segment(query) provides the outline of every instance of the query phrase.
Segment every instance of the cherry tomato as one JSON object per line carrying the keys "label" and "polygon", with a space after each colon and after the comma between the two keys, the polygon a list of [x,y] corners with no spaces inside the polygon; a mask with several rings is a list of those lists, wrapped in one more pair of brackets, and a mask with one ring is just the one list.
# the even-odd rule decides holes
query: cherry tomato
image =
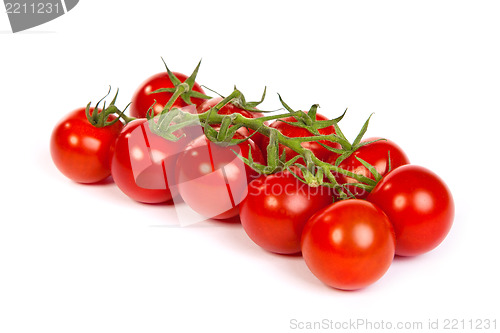
{"label": "cherry tomato", "polygon": [[175,190],[170,191],[169,180],[173,179],[174,171],[177,155],[184,149],[189,140],[185,137],[176,142],[170,141],[151,133],[147,119],[138,119],[129,123],[123,130],[119,136],[116,143],[116,151],[112,159],[111,168],[112,175],[115,182],[122,192],[134,200],[145,203],[159,203],[171,200],[176,194]]}
{"label": "cherry tomato", "polygon": [[[151,92],[161,88],[173,88],[174,86],[169,77],[167,72],[162,72],[154,75],[145,80],[136,90],[132,98],[132,102],[130,108],[130,116],[137,118],[145,118],[150,107],[154,104],[153,110],[155,115],[158,115],[174,93],[166,92],[151,94]],[[180,108],[188,105],[180,97],[174,102],[173,107]],[[174,72],[173,74],[181,81],[184,82],[188,77],[181,73]],[[196,82],[191,90],[205,94],[203,90]],[[191,102],[196,105],[199,105],[204,102],[204,99],[195,98],[191,98]]]}
{"label": "cherry tomato", "polygon": [[250,182],[247,196],[241,204],[240,217],[243,228],[249,237],[258,245],[268,251],[283,254],[291,254],[300,252],[300,245],[302,230],[309,217],[316,212],[332,203],[333,199],[328,188],[323,186],[315,187],[310,187],[297,179],[288,170],[267,176],[260,177]]}
{"label": "cherry tomato", "polygon": [[[212,142],[203,135],[190,143],[178,158],[175,170],[176,181],[178,190],[183,200],[196,212],[204,217],[218,219],[227,219],[238,215],[240,203],[246,195],[248,183],[254,178],[258,176],[256,172],[248,166],[236,156],[235,152],[248,159],[250,149],[255,162],[263,165],[264,161],[260,150],[251,139],[237,145],[223,146]],[[241,139],[245,137],[236,132],[235,139]]]}
{"label": "cherry tomato", "polygon": [[[91,124],[86,117],[85,108],[80,108],[70,113],[64,118],[59,123],[53,130],[50,143],[50,150],[53,161],[57,168],[67,177],[76,182],[83,183],[95,183],[103,180],[110,175],[110,160],[114,150],[115,141],[124,125],[119,120],[112,125],[103,127],[96,127]],[[117,117],[110,115],[107,120],[111,121]],[[90,113],[94,113],[94,108],[90,108]],[[99,108],[97,112],[102,112]]]}
{"label": "cherry tomato", "polygon": [[[357,157],[367,162],[371,165],[383,176],[389,172],[389,155],[391,170],[403,165],[411,163],[402,149],[395,143],[389,140],[373,142],[361,147],[346,159],[340,163],[339,167],[352,172],[369,178],[374,179],[372,173],[355,157]],[[350,185],[346,185],[348,191],[357,198],[366,198],[369,192],[361,188]],[[357,183],[355,179],[338,173],[336,177],[339,184]],[[337,154],[332,154],[326,162],[334,164],[338,156]],[[363,142],[373,141],[381,138],[371,138],[363,140]]]}
{"label": "cherry tomato", "polygon": [[315,214],[309,219],[304,228],[302,238],[302,254],[308,267],[316,277],[324,283],[337,289],[352,290],[363,288],[379,280],[389,268],[393,260],[395,252],[395,239],[393,227],[384,212],[373,204],[364,200],[356,199],[351,199],[333,203]]}
{"label": "cherry tomato", "polygon": [[402,256],[413,256],[425,253],[437,247],[444,239],[452,226],[454,215],[454,203],[451,193],[445,183],[433,172],[425,168],[414,165],[404,165],[392,171],[380,181],[367,198],[371,202],[379,206],[388,216],[395,229],[396,239],[396,254]]}
{"label": "cherry tomato", "polygon": [[[238,113],[247,118],[256,118],[264,116],[259,112],[248,111],[239,107],[232,103],[228,103],[218,111],[218,114],[225,115],[233,114],[234,113]],[[262,148],[261,144],[266,137],[262,134],[255,131],[251,129],[242,128],[238,131],[243,135],[248,136],[252,135],[251,139],[253,140],[258,147]],[[202,113],[206,112],[223,100],[223,97],[217,97],[207,100],[197,108],[198,113]],[[264,153],[261,149],[262,153]]]}
{"label": "cherry tomato", "polygon": [[[284,135],[288,137],[304,137],[315,136],[306,129],[290,125],[284,122],[297,122],[297,120],[292,116],[280,119],[284,121],[281,121],[275,121],[270,124],[270,127],[279,130]],[[319,144],[320,143],[330,147],[339,149],[341,148],[340,144],[325,140],[320,140],[317,142],[314,141],[301,143],[303,147],[309,149],[314,153],[316,157],[325,162],[333,153]],[[287,161],[298,155],[296,152],[289,148],[280,144],[279,147],[279,151],[280,157],[284,150],[286,153],[286,159]],[[318,130],[320,135],[328,135],[336,133],[333,125]],[[261,146],[263,150],[269,143],[269,138],[264,136]],[[329,120],[328,118],[318,113],[316,115],[316,120],[320,121]],[[298,163],[304,163],[302,159],[299,159]]]}

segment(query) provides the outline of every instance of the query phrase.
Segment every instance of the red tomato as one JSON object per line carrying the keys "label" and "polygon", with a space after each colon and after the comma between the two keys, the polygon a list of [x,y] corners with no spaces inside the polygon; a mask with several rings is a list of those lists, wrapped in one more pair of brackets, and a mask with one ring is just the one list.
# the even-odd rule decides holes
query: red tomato
{"label": "red tomato", "polygon": [[433,172],[423,167],[412,165],[404,165],[392,171],[380,181],[367,198],[367,200],[376,204],[387,214],[394,227],[396,235],[396,254],[403,256],[413,256],[425,253],[437,247],[444,239],[452,226],[454,215],[454,203],[451,193],[445,183]]}
{"label": "red tomato", "polygon": [[[86,116],[85,108],[80,108],[65,116],[53,130],[50,143],[51,156],[56,167],[67,177],[76,182],[83,183],[95,183],[103,180],[110,175],[110,160],[114,150],[115,141],[124,125],[119,120],[112,125],[98,128],[89,123]],[[117,118],[112,115],[108,119],[109,122]],[[94,113],[94,108],[90,108],[90,113]],[[102,112],[99,108],[97,112]]]}
{"label": "red tomato", "polygon": [[[264,116],[259,112],[248,111],[240,108],[232,103],[229,103],[219,110],[218,114],[225,115],[233,114],[234,113],[238,113],[245,117],[250,118],[256,118]],[[202,113],[206,112],[215,106],[224,99],[221,97],[216,97],[208,100],[201,104],[197,109],[198,113]],[[263,148],[261,145],[265,137],[263,134],[257,132],[252,136],[255,131],[251,129],[249,130],[242,128],[244,131],[239,130],[240,133],[246,136],[252,135],[251,138],[259,148]]]}
{"label": "red tomato", "polygon": [[373,204],[364,200],[352,199],[334,203],[318,212],[309,219],[304,228],[302,238],[302,254],[308,267],[316,277],[324,283],[337,289],[352,290],[363,288],[379,280],[389,268],[393,260],[395,251],[395,240],[393,227],[384,212]]}
{"label": "red tomato", "polygon": [[[249,144],[255,162],[263,164],[264,162],[261,152],[254,142],[250,139],[238,145],[229,146],[225,147],[212,142],[203,135],[190,143],[178,158],[175,173],[178,190],[183,200],[196,212],[204,217],[218,219],[226,219],[236,216],[239,211],[239,204],[246,195],[248,183],[257,176],[257,172],[249,167],[236,156],[235,152],[245,157],[249,157]],[[236,132],[235,139],[245,138]]]}
{"label": "red tomato", "polygon": [[[147,110],[156,102],[153,108],[154,115],[158,115],[163,109],[166,104],[174,93],[166,92],[151,94],[151,92],[161,88],[173,88],[174,86],[169,77],[167,72],[163,72],[154,75],[147,79],[138,87],[133,96],[130,108],[130,116],[137,118],[146,118]],[[179,97],[172,106],[180,108],[188,105]],[[184,82],[188,77],[181,73],[174,72],[173,74],[181,81]],[[191,90],[205,94],[203,90],[196,82]],[[196,105],[199,105],[205,101],[204,99],[195,98],[191,98],[191,102]]]}
{"label": "red tomato", "polygon": [[113,157],[111,165],[111,170],[113,178],[118,187],[128,196],[134,200],[145,203],[157,203],[169,201],[176,195],[175,191],[171,191],[169,184],[170,176],[173,180],[174,171],[177,155],[184,149],[188,142],[187,138],[185,137],[176,142],[170,141],[163,138],[152,133],[146,119],[138,119],[129,123],[123,130],[116,142],[116,151]]}
{"label": "red tomato", "polygon": [[258,245],[268,251],[283,254],[291,254],[301,252],[300,241],[303,228],[309,217],[316,212],[330,204],[333,200],[329,189],[323,186],[315,187],[310,187],[297,179],[288,170],[267,176],[260,177],[250,182],[247,196],[241,204],[240,217],[242,225],[248,236]]}
{"label": "red tomato", "polygon": [[[284,135],[288,137],[307,137],[315,135],[303,128],[293,126],[282,121],[290,122],[298,122],[292,115],[291,117],[282,118],[283,121],[278,120],[271,123],[270,127],[279,130]],[[314,153],[316,157],[323,161],[325,161],[334,153],[323,147],[317,142],[314,141],[310,142],[301,143],[303,147],[309,149]],[[298,155],[296,152],[289,148],[280,144],[279,147],[279,151],[280,157],[284,149],[286,153],[286,159],[287,161]],[[322,135],[328,135],[336,133],[333,125],[317,130]],[[340,144],[325,140],[321,140],[318,142],[330,147],[339,149],[341,148]],[[269,138],[264,136],[261,146],[263,150],[269,143]],[[316,115],[316,120],[320,121],[329,120],[328,118],[318,113]],[[298,159],[300,163],[304,163],[302,159]]]}
{"label": "red tomato", "polygon": [[[357,157],[369,163],[383,176],[389,172],[389,152],[390,154],[391,170],[403,165],[411,163],[402,149],[395,143],[389,140],[383,141],[377,141],[366,145],[359,148],[339,165],[341,168],[369,178],[374,179],[372,173],[355,157]],[[353,194],[357,198],[365,198],[370,192],[355,186],[346,185],[348,191]],[[356,179],[337,173],[336,177],[339,184],[357,183]],[[328,163],[335,164],[338,155],[333,153],[327,161]],[[380,138],[371,138],[363,140],[363,142],[373,141]]]}

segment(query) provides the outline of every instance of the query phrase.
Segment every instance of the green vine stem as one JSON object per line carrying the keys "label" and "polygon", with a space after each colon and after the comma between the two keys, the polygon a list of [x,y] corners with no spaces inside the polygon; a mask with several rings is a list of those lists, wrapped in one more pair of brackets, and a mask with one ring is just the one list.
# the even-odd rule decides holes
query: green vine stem
{"label": "green vine stem", "polygon": [[[166,128],[164,125],[160,131],[157,125],[152,130],[155,134],[171,140],[174,132],[185,127],[200,124],[226,124],[226,128],[229,119],[231,125],[237,128],[244,127],[254,130],[268,137],[274,137],[276,142],[290,148],[304,158],[309,171],[311,171],[315,168],[321,170],[331,184],[321,184],[318,180],[309,182],[309,186],[314,186],[325,185],[335,187],[340,187],[335,178],[334,173],[339,173],[345,175],[354,179],[361,183],[371,186],[377,185],[375,181],[367,177],[360,175],[323,161],[317,158],[312,151],[302,146],[301,143],[313,141],[324,140],[339,143],[342,147],[344,152],[351,154],[356,148],[345,137],[334,134],[295,138],[285,136],[276,129],[264,125],[266,121],[279,119],[292,116],[300,118],[307,114],[302,111],[289,111],[289,113],[262,117],[258,118],[247,118],[240,114],[236,113],[229,115],[219,115],[218,111],[233,100],[241,98],[242,94],[239,90],[235,89],[231,94],[222,100],[214,107],[206,112],[199,114],[193,114],[185,112],[175,108],[169,112],[167,107],[159,116],[158,123],[162,123],[162,117],[175,110],[176,114],[173,118],[168,117],[173,121]],[[222,143],[231,144],[238,143],[245,140],[233,140],[232,137],[218,136],[215,138],[210,138]],[[277,156],[270,156],[271,160]]]}
{"label": "green vine stem", "polygon": [[[193,91],[192,87],[200,64],[199,63],[194,72],[186,82],[175,82],[175,88],[161,88],[152,93],[167,91],[173,93],[171,97],[159,115],[155,117],[148,115],[150,128],[152,132],[168,140],[176,141],[181,138],[178,134],[180,129],[191,126],[202,126],[206,135],[209,139],[222,145],[232,145],[242,143],[250,138],[234,139],[234,135],[239,128],[243,127],[254,130],[270,138],[270,142],[267,148],[268,157],[267,165],[261,165],[254,162],[250,154],[249,159],[239,156],[244,162],[261,173],[269,174],[288,168],[297,178],[311,186],[326,186],[334,188],[342,200],[349,197],[353,194],[346,194],[342,185],[338,184],[335,174],[342,174],[358,181],[349,185],[359,186],[370,191],[377,183],[380,178],[374,167],[363,161],[368,170],[373,174],[375,180],[365,176],[344,169],[339,166],[342,161],[347,158],[360,147],[372,142],[360,142],[366,131],[371,115],[366,122],[352,144],[345,137],[338,124],[345,114],[335,119],[320,121],[316,121],[316,113],[319,106],[315,103],[308,112],[292,110],[278,94],[280,101],[287,113],[253,118],[248,118],[238,113],[223,115],[217,113],[228,103],[242,104],[245,109],[257,110],[254,108],[264,100],[265,90],[260,102],[246,102],[243,94],[235,87],[231,94],[224,98],[208,111],[198,114],[187,113],[173,106],[179,97],[190,103],[190,97],[209,98],[208,96]],[[125,111],[130,104],[122,111],[115,106],[118,90],[110,105],[101,112],[90,112],[90,102],[87,106],[86,111],[89,122],[98,127],[107,126],[121,119],[126,123],[136,119],[125,115]],[[285,122],[290,125],[307,129],[312,135],[307,137],[289,137],[284,135],[279,131],[265,124],[272,120]],[[317,158],[311,150],[303,147],[302,143],[316,141],[325,148],[340,155],[333,165]],[[286,146],[298,154],[287,162],[285,152],[279,157],[279,145]],[[336,134],[320,135],[318,130],[330,126],[334,126]],[[327,141],[340,144],[341,149],[329,147],[318,141]],[[301,171],[303,179],[290,169],[293,164]],[[281,119],[292,116],[297,122],[287,122]],[[118,114],[117,118],[111,121],[107,120],[111,114]],[[296,162],[301,158],[306,162],[305,166]],[[218,131],[209,125],[220,125]],[[101,102],[110,92],[96,104],[96,110]],[[173,75],[167,67],[169,75]]]}

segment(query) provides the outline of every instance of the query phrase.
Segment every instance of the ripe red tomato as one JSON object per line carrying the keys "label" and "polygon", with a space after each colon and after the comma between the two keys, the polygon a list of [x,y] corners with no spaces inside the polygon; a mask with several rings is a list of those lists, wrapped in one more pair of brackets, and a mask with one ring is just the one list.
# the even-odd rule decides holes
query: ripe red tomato
{"label": "ripe red tomato", "polygon": [[[143,82],[136,90],[132,98],[130,109],[130,116],[137,118],[145,118],[150,107],[154,104],[153,110],[155,115],[158,115],[174,93],[166,92],[151,94],[151,92],[161,88],[173,88],[174,86],[169,77],[167,72],[161,72],[150,77]],[[187,104],[179,97],[172,106],[180,108],[187,106]],[[188,77],[182,73],[172,72],[180,81],[184,82]],[[196,82],[191,90],[205,94],[203,90]],[[196,105],[199,105],[204,102],[204,99],[196,98],[191,98],[191,102]]]}
{"label": "ripe red tomato", "polygon": [[387,214],[394,227],[396,236],[396,254],[402,256],[413,256],[425,253],[437,247],[444,239],[452,226],[454,215],[454,203],[451,193],[445,183],[433,172],[425,168],[414,165],[404,165],[392,171],[380,181],[367,198],[367,200],[376,204]]}
{"label": "ripe red tomato", "polygon": [[[260,150],[251,139],[239,144],[225,147],[212,142],[202,134],[187,146],[184,152],[180,154],[176,164],[175,173],[177,188],[183,200],[196,212],[204,217],[218,219],[227,219],[238,215],[239,205],[246,195],[248,183],[254,178],[258,176],[257,172],[252,169],[237,157],[235,152],[248,159],[250,149],[255,162],[263,165],[264,161]],[[241,139],[245,137],[236,132],[235,139]]]}
{"label": "ripe red tomato", "polygon": [[[57,124],[52,133],[50,144],[51,155],[54,163],[59,170],[67,177],[76,182],[83,183],[95,183],[103,180],[110,175],[110,160],[114,150],[115,141],[124,125],[119,120],[112,125],[103,127],[96,127],[91,124],[86,117],[85,108],[80,108],[70,113]],[[111,114],[107,120],[110,121],[117,118]],[[90,108],[90,113],[94,113],[94,108]],[[97,112],[102,112],[99,108]]]}
{"label": "ripe red tomato", "polygon": [[[238,113],[245,117],[250,118],[256,118],[264,116],[259,112],[248,111],[239,107],[232,103],[229,103],[219,110],[218,114],[225,115],[229,115],[234,113]],[[239,131],[242,135],[248,136],[252,135],[251,139],[252,139],[259,148],[263,147],[261,145],[265,137],[263,134],[256,132],[258,133],[253,134],[255,131],[251,129],[248,130],[242,127]],[[216,97],[208,100],[201,104],[197,109],[198,113],[203,113],[208,111],[224,99],[221,97]],[[262,153],[264,153],[261,149]]]}
{"label": "ripe red tomato", "polygon": [[[280,119],[284,121],[276,121],[270,123],[270,127],[279,130],[284,135],[288,137],[307,137],[315,135],[306,129],[290,125],[284,122],[297,122],[297,120],[292,116]],[[306,142],[302,143],[302,147],[309,149],[314,153],[316,157],[325,162],[334,153],[323,147],[317,142],[313,141],[311,142]],[[287,161],[298,155],[296,152],[289,148],[280,144],[279,147],[279,155],[281,156],[283,149],[286,153],[286,159]],[[336,133],[333,125],[317,130],[322,135],[328,135]],[[320,143],[330,147],[339,149],[341,148],[340,144],[325,140],[319,140]],[[269,138],[264,136],[262,140],[262,150],[269,144]],[[329,120],[328,118],[318,113],[316,115],[316,120],[320,121]],[[300,163],[304,163],[302,159],[298,159]]]}
{"label": "ripe red tomato", "polygon": [[111,165],[111,172],[116,185],[128,196],[134,200],[145,203],[159,203],[169,201],[176,195],[175,191],[170,189],[169,180],[173,178],[176,159],[178,154],[183,151],[189,140],[185,137],[176,142],[170,141],[163,138],[152,133],[146,119],[138,119],[129,123],[123,130],[116,142],[116,151],[113,157]]}
{"label": "ripe red tomato", "polygon": [[250,182],[247,195],[240,207],[240,217],[242,225],[248,236],[258,245],[268,251],[283,254],[291,254],[301,252],[300,241],[303,228],[309,217],[316,212],[332,203],[333,199],[330,190],[324,186],[310,187],[297,179],[288,170],[267,176],[260,177]]}
{"label": "ripe red tomato", "polygon": [[393,227],[384,212],[373,204],[364,200],[352,199],[337,202],[328,206],[315,214],[309,219],[304,228],[302,238],[302,254],[308,267],[316,277],[324,283],[337,289],[352,290],[363,288],[377,281],[385,274],[393,260],[395,251],[395,240]]}
{"label": "ripe red tomato", "polygon": [[[377,141],[366,145],[359,148],[339,165],[341,168],[374,180],[372,173],[355,157],[357,157],[367,162],[371,165],[383,176],[389,172],[389,155],[390,159],[391,170],[403,165],[411,163],[402,149],[395,143],[389,140]],[[361,188],[350,185],[346,185],[349,192],[353,194],[357,198],[366,198],[369,192]],[[336,177],[339,184],[357,183],[356,179],[337,173]],[[326,162],[334,164],[338,156],[337,154],[332,154]],[[380,138],[371,138],[363,140],[363,142],[373,141]]]}

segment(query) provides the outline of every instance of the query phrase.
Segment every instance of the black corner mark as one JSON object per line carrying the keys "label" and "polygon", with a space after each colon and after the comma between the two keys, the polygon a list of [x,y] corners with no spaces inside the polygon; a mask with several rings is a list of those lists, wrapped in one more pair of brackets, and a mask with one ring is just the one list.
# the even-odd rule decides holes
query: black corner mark
{"label": "black corner mark", "polygon": [[10,23],[12,30],[14,33],[28,29],[43,24],[63,15],[72,9],[78,4],[79,0],[64,0],[64,2],[60,0],[4,0],[5,7]]}

